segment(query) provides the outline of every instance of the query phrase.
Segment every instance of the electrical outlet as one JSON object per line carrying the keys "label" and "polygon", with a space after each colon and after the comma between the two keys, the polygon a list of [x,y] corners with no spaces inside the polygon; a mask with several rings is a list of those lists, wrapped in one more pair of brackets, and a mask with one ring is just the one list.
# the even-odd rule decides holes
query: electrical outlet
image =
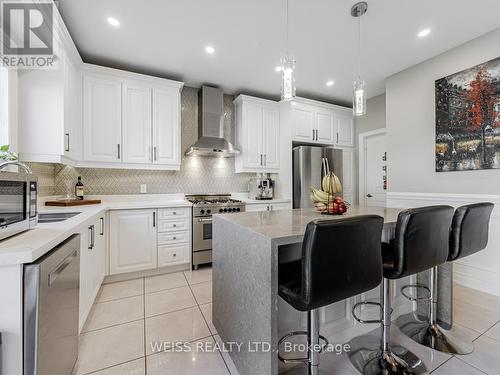
{"label": "electrical outlet", "polygon": [[140,184],[140,193],[147,193],[147,185],[145,184]]}

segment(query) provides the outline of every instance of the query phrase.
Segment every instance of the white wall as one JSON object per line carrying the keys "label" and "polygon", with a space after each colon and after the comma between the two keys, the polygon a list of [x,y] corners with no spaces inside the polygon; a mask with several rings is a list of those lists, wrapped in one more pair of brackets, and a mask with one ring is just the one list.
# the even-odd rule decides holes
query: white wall
{"label": "white wall", "polygon": [[435,121],[434,84],[435,80],[500,56],[500,29],[490,33],[390,77],[386,81],[387,128],[388,132],[388,190],[394,192],[410,192],[500,194],[500,170],[491,170],[435,173]]}
{"label": "white wall", "polygon": [[391,207],[411,207],[435,204],[448,204],[456,206],[479,201],[490,201],[496,203],[490,225],[490,239],[487,249],[479,253],[455,262],[454,271],[455,282],[500,296],[500,197],[500,170],[492,170],[436,173],[434,152],[435,144],[435,123],[434,84],[435,80],[500,56],[500,29],[499,29],[390,77],[386,81],[386,116],[388,136],[388,195],[387,204]]}

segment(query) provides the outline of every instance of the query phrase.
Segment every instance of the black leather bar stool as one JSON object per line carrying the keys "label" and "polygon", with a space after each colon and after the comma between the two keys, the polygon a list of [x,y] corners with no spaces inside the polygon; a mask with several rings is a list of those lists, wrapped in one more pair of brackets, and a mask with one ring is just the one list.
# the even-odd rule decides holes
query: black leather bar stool
{"label": "black leather bar stool", "polygon": [[[382,319],[382,333],[380,350],[364,366],[363,371],[365,375],[417,374],[421,375],[428,374],[426,367],[416,355],[404,348],[404,352],[396,354],[391,348],[390,339],[392,287],[392,281],[424,271],[446,262],[448,255],[449,230],[453,214],[453,208],[449,206],[433,206],[406,210],[399,213],[396,226],[395,237],[390,243],[382,243],[383,273],[383,281],[381,291]],[[358,321],[364,323],[355,313],[355,308],[365,302],[354,305],[353,314]]]}
{"label": "black leather bar stool", "polygon": [[[306,335],[309,350],[306,358],[285,359],[278,353],[279,359],[285,363],[300,362],[306,365],[292,368],[287,374],[305,374],[314,375],[321,374],[319,367],[319,356],[324,346],[320,346],[319,323],[319,308],[329,305],[372,289],[379,285],[382,277],[382,264],[380,254],[383,218],[375,215],[368,215],[351,218],[313,221],[307,225],[302,247],[302,260],[279,265],[279,296],[298,311],[307,311],[308,330],[293,332],[285,336],[279,341],[279,345],[292,336],[299,335]],[[326,339],[322,338],[327,345]]]}
{"label": "black leather bar stool", "polygon": [[[453,327],[448,331],[439,326],[437,321],[438,267],[433,267],[430,272],[430,302],[429,321],[422,324],[414,321],[409,322],[402,319],[400,326],[401,331],[419,343],[433,349],[450,354],[470,354],[473,350],[473,343],[460,329]],[[474,254],[484,249],[488,242],[489,222],[494,205],[490,203],[478,203],[463,206],[456,209],[452,221],[449,242],[449,252],[447,260],[452,261]]]}

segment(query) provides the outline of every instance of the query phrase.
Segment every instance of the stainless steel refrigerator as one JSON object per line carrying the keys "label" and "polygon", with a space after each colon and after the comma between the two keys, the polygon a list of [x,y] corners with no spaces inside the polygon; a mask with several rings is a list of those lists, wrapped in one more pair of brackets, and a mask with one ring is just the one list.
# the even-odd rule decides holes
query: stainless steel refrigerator
{"label": "stainless steel refrigerator", "polygon": [[335,173],[343,183],[343,174],[342,167],[343,163],[342,156],[343,158],[342,150],[335,149],[330,147],[312,146],[298,146],[293,148],[293,208],[305,208],[314,207],[310,197],[310,190],[311,186],[316,188],[321,189],[321,182],[324,175],[329,170]]}

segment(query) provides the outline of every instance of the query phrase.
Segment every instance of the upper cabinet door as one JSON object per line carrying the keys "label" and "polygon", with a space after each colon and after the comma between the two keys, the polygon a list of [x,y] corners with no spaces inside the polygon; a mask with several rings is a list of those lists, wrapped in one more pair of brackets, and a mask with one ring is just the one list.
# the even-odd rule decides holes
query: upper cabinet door
{"label": "upper cabinet door", "polygon": [[316,117],[315,126],[316,130],[315,141],[322,143],[333,144],[335,139],[334,138],[334,114],[332,111],[319,109],[316,112]]}
{"label": "upper cabinet door", "polygon": [[315,136],[314,109],[307,106],[297,104],[292,107],[293,136],[293,140],[301,141],[305,141],[309,142],[314,140]]}
{"label": "upper cabinet door", "polygon": [[74,160],[78,160],[81,158],[82,136],[82,73],[66,58],[65,65],[65,78],[64,101],[64,155],[69,158]]}
{"label": "upper cabinet door", "polygon": [[243,130],[245,133],[244,149],[240,150],[244,159],[244,167],[249,168],[261,168],[263,165],[263,157],[264,151],[262,146],[263,130],[263,113],[262,106],[251,103],[245,103],[243,106],[243,117],[244,125]]}
{"label": "upper cabinet door", "polygon": [[180,94],[177,89],[159,88],[153,88],[153,106],[152,110],[153,116],[153,163],[156,164],[180,166],[181,160],[181,152],[180,147],[181,143],[180,112]]}
{"label": "upper cabinet door", "polygon": [[88,161],[109,162],[120,162],[122,157],[121,152],[121,84],[119,80],[112,77],[103,77],[91,74],[84,74],[84,107],[83,111],[84,135],[84,160]]}
{"label": "upper cabinet door", "polygon": [[336,128],[337,133],[336,138],[336,144],[340,146],[354,147],[354,127],[353,118],[350,113],[342,112],[337,112],[336,114],[337,130]]}
{"label": "upper cabinet door", "polygon": [[124,163],[150,163],[152,160],[152,143],[151,108],[151,88],[145,85],[130,83],[124,83],[122,91],[123,102],[123,124],[122,131],[123,143],[122,150]]}
{"label": "upper cabinet door", "polygon": [[263,145],[264,159],[263,164],[266,171],[278,170],[280,166],[279,157],[280,159],[280,118],[279,109],[275,107],[268,107],[264,106],[263,111]]}

